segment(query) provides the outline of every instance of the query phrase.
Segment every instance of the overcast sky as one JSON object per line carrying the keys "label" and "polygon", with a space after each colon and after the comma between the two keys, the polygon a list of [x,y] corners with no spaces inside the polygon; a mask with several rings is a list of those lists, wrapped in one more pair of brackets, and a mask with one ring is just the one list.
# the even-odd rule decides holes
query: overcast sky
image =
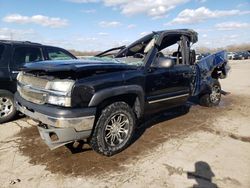
{"label": "overcast sky", "polygon": [[154,31],[167,29],[188,28],[196,30],[199,34],[198,46],[215,47],[221,47],[233,44],[250,43],[250,0],[0,0],[0,39],[26,40],[59,46],[69,49],[84,50],[89,51],[98,50],[102,50],[116,46],[130,43],[148,33]]}

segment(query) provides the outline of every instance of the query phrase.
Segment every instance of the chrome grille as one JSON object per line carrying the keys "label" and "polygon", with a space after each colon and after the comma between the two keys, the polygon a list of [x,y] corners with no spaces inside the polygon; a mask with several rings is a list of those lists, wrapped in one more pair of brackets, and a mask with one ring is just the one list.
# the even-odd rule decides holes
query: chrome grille
{"label": "chrome grille", "polygon": [[18,91],[22,98],[23,97],[24,99],[37,104],[43,104],[45,103],[46,95],[45,93],[37,93],[32,91],[26,90],[26,89],[19,86],[18,87]]}
{"label": "chrome grille", "polygon": [[18,78],[18,91],[21,96],[22,97],[27,100],[34,103],[39,104],[44,104],[46,101],[46,92],[42,91],[45,90],[46,86],[49,81],[49,80],[42,78],[36,77],[31,75],[27,75],[22,73],[21,74]]}
{"label": "chrome grille", "polygon": [[38,88],[45,89],[46,86],[49,80],[48,80],[41,78],[30,75],[26,75],[24,74],[20,76],[19,82],[25,85],[31,85],[33,87]]}

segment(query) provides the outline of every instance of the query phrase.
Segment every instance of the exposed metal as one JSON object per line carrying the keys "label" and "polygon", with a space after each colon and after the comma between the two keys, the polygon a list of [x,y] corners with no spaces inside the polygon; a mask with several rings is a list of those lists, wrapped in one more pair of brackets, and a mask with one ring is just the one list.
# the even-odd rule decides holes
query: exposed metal
{"label": "exposed metal", "polygon": [[32,118],[41,122],[44,124],[46,124],[54,127],[63,128],[73,128],[77,131],[81,131],[90,130],[92,129],[94,124],[95,116],[88,116],[72,118],[67,118],[53,117],[34,111],[34,112],[28,109],[24,106],[21,106],[17,101],[16,103],[16,108],[21,112]]}

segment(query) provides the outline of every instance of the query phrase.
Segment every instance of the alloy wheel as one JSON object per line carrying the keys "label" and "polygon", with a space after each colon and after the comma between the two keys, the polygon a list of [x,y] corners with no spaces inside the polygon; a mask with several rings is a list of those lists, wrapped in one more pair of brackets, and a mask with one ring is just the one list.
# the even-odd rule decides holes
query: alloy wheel
{"label": "alloy wheel", "polygon": [[12,113],[14,106],[13,108],[13,104],[12,100],[6,97],[0,97],[0,118],[2,118],[7,116]]}
{"label": "alloy wheel", "polygon": [[108,123],[105,127],[105,140],[108,145],[113,146],[117,146],[123,143],[126,139],[127,138],[130,127],[129,125],[129,121],[128,117],[124,114],[122,112],[111,117]]}

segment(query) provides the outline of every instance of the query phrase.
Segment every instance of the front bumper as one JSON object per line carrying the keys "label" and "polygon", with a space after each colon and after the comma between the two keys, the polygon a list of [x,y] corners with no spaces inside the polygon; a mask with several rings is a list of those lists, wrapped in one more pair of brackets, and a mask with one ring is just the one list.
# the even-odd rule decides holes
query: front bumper
{"label": "front bumper", "polygon": [[50,148],[50,149],[54,149],[61,146],[74,141],[84,139],[89,137],[92,131],[94,124],[96,108],[83,108],[75,109],[65,108],[49,105],[40,105],[32,103],[24,99],[17,93],[15,95],[15,103],[17,110],[30,117],[35,120],[40,121],[43,126],[38,126],[39,133],[46,143]]}

